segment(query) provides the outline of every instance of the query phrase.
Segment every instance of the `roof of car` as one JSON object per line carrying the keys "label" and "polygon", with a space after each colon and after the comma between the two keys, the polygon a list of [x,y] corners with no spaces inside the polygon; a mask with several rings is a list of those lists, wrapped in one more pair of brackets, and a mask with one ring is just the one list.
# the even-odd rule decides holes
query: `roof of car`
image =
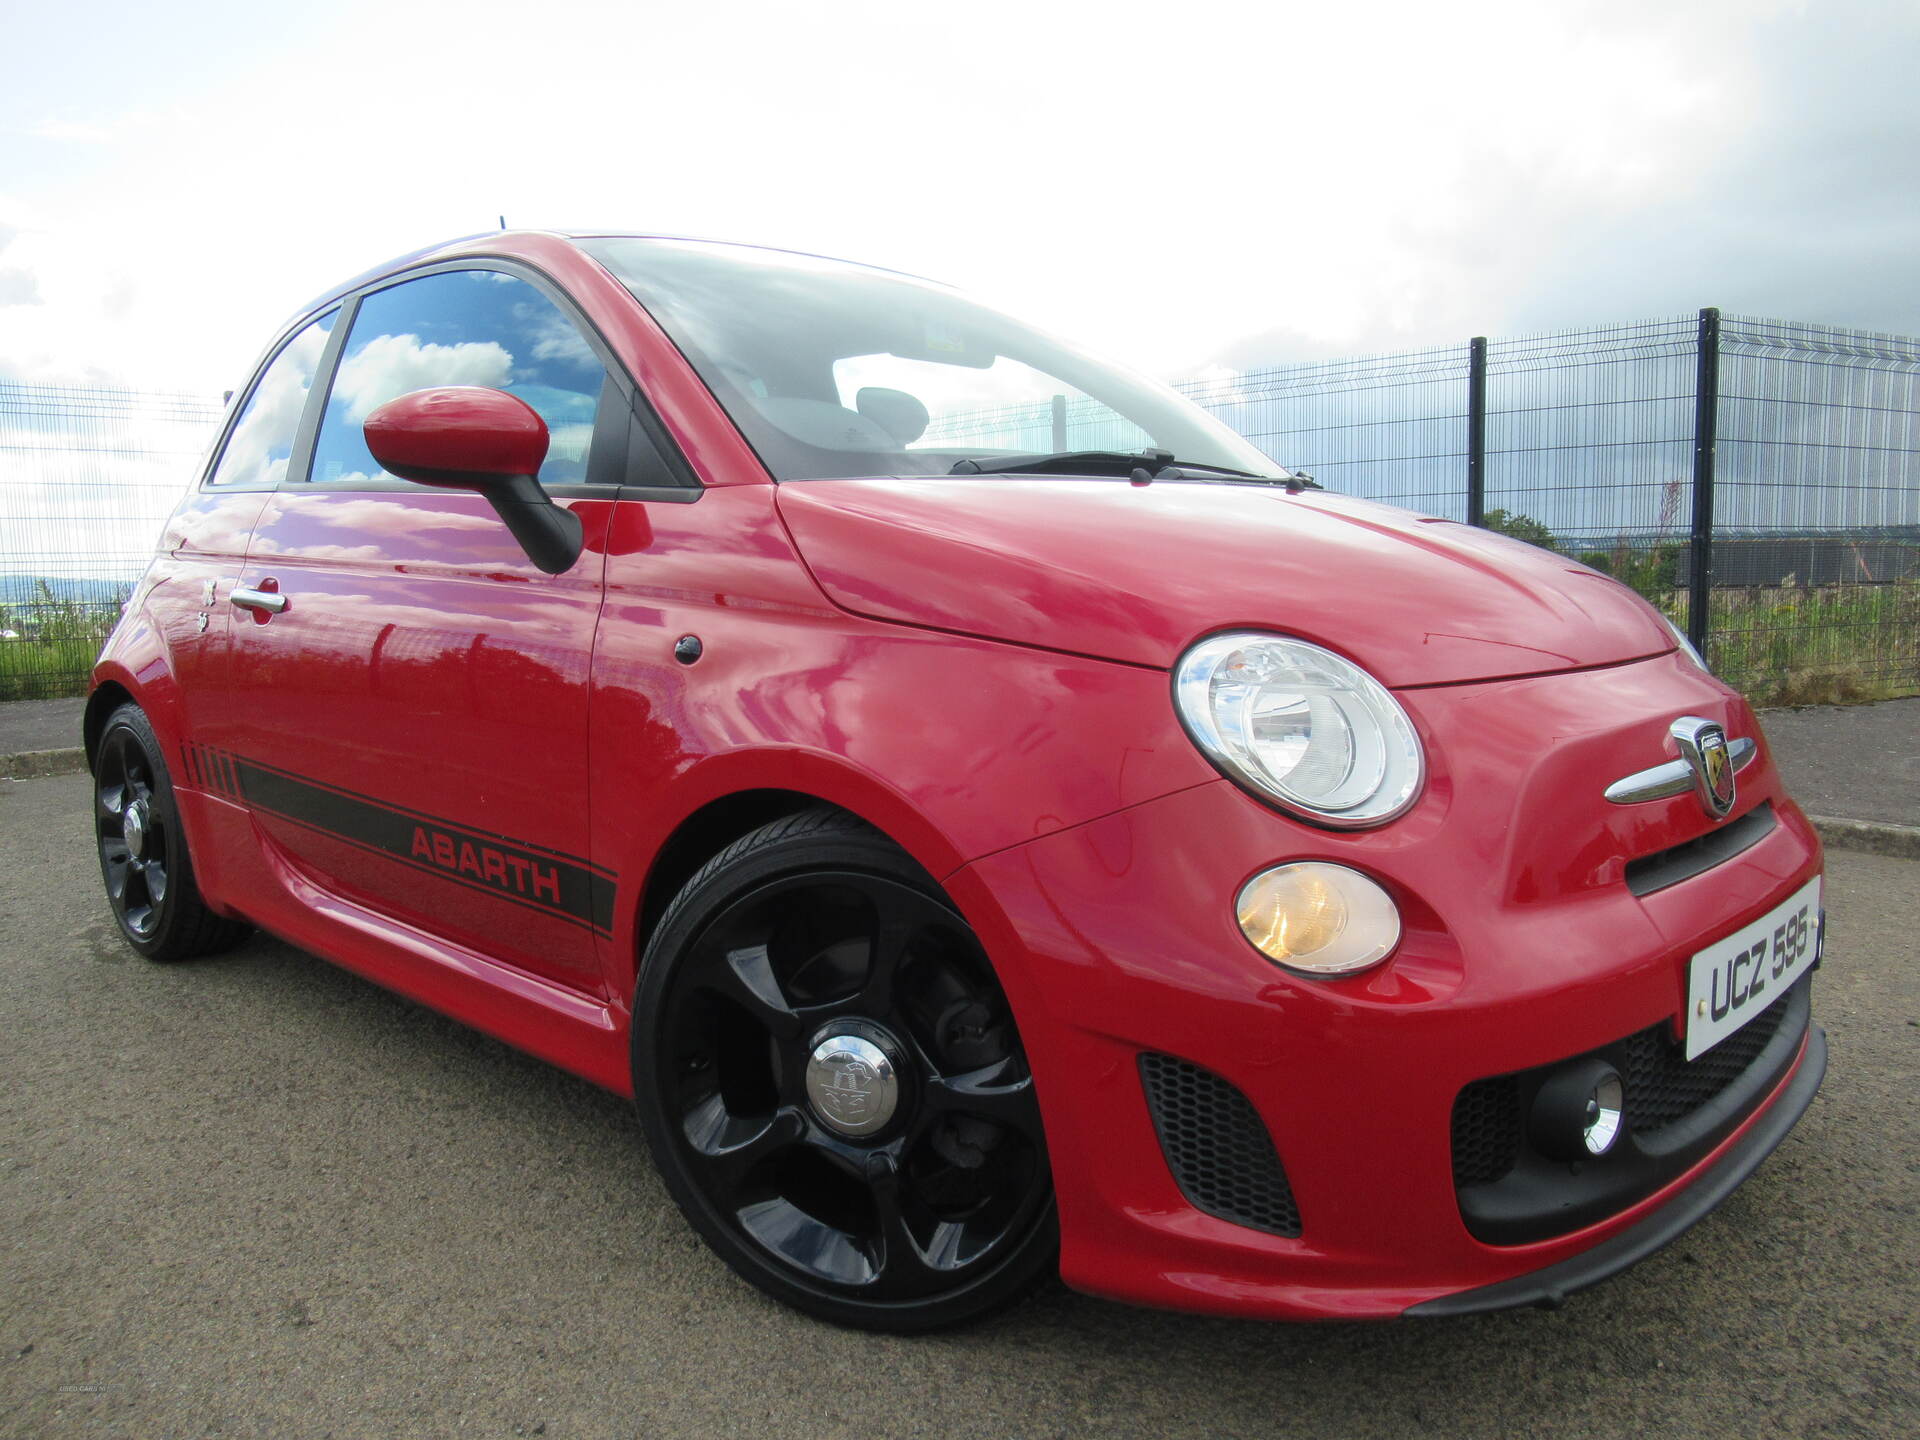
{"label": "roof of car", "polygon": [[646,239],[723,245],[830,260],[935,284],[944,283],[901,270],[784,246],[715,237],[611,227],[565,228],[516,227],[512,230],[482,231],[445,239],[396,256],[324,291],[300,309],[299,315],[309,315],[356,289],[436,253],[505,235],[542,234],[570,241],[593,239]]}

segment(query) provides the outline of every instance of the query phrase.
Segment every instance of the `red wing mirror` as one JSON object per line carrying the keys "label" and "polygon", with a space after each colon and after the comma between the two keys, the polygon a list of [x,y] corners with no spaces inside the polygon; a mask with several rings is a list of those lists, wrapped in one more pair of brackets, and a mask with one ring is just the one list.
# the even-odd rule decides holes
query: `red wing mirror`
{"label": "red wing mirror", "polygon": [[572,567],[582,550],[582,522],[570,511],[556,505],[536,479],[550,440],[545,422],[527,403],[503,391],[480,387],[441,387],[412,392],[378,406],[368,417],[363,429],[370,454],[387,472],[409,481],[439,487],[473,490],[485,496],[537,568],[556,575]]}
{"label": "red wing mirror", "polygon": [[504,476],[537,476],[549,444],[548,428],[537,412],[517,397],[495,389],[463,386],[426,389],[407,394],[375,408],[364,425],[369,452],[390,474],[419,483],[453,488],[482,489],[485,481]]}

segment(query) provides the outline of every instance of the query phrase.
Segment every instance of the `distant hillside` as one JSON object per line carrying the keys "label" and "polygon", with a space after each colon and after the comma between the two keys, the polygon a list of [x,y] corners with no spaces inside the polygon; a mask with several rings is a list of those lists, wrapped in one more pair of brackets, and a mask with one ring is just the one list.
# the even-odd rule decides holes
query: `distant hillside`
{"label": "distant hillside", "polygon": [[40,598],[40,585],[44,584],[56,600],[75,601],[89,603],[119,603],[131,588],[132,582],[94,579],[74,579],[17,574],[0,574],[0,604],[17,604]]}

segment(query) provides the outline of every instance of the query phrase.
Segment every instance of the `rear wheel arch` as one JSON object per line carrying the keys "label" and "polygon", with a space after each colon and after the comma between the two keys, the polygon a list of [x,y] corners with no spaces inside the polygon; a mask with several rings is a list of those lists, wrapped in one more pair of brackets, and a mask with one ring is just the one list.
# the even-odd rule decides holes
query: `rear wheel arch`
{"label": "rear wheel arch", "polygon": [[118,681],[105,679],[97,685],[89,696],[83,714],[83,743],[89,771],[93,768],[100,738],[110,717],[121,705],[138,702],[134,694]]}
{"label": "rear wheel arch", "polygon": [[101,660],[93,670],[93,686],[83,713],[83,738],[90,769],[97,756],[98,741],[114,711],[122,704],[133,703],[140,707],[164,748],[170,765],[175,761],[184,742],[181,721],[181,692],[166,653],[156,650],[143,654],[114,653]]}
{"label": "rear wheel arch", "polygon": [[163,742],[142,707],[117,687],[101,686],[89,702],[90,709],[104,692],[109,706],[89,730],[95,839],[110,906],[123,935],[136,951],[153,960],[170,961],[217,953],[239,942],[252,928],[245,922],[228,918],[208,904],[195,878],[191,847]]}

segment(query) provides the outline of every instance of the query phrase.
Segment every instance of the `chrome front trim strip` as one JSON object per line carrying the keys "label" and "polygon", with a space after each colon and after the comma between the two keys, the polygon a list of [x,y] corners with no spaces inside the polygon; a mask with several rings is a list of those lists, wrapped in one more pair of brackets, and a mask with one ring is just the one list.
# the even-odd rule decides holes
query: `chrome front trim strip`
{"label": "chrome front trim strip", "polygon": [[[1683,757],[1627,776],[1606,787],[1605,799],[1618,804],[1633,804],[1668,798],[1693,790],[1696,784],[1694,768]],[[1727,741],[1729,756],[1736,774],[1753,759],[1757,750],[1756,743],[1750,736]]]}

